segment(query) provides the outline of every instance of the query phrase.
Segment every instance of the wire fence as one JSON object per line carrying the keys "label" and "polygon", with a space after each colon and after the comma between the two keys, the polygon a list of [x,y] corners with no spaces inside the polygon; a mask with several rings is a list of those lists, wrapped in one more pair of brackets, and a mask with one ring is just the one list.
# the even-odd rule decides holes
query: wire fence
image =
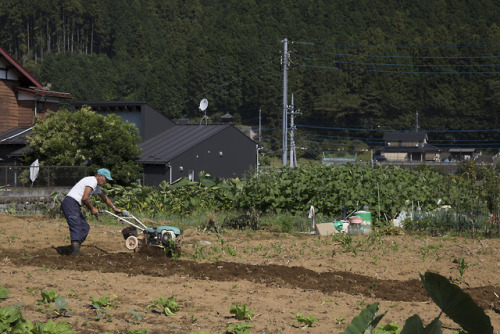
{"label": "wire fence", "polygon": [[0,187],[27,188],[42,188],[65,187],[71,187],[75,184],[82,178],[87,176],[87,168],[83,166],[40,166],[36,167],[28,166],[0,166]]}

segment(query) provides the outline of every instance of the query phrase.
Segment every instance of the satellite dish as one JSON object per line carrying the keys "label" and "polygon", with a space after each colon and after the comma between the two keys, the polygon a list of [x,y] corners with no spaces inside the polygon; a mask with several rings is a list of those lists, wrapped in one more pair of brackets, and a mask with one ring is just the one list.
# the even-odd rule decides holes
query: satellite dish
{"label": "satellite dish", "polygon": [[200,105],[199,108],[201,111],[205,111],[207,109],[208,105],[208,101],[207,99],[203,99],[200,101]]}
{"label": "satellite dish", "polygon": [[205,121],[205,126],[208,122],[208,118],[206,114],[206,110],[208,106],[208,100],[206,99],[202,99],[200,102],[199,110],[200,109],[203,113],[204,111],[204,115],[200,122],[200,126],[202,123],[204,119]]}

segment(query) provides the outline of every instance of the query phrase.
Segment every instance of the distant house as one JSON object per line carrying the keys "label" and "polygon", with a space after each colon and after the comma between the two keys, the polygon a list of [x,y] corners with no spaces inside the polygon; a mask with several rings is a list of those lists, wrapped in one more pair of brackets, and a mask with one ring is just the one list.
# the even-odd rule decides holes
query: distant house
{"label": "distant house", "polygon": [[85,101],[83,102],[75,102],[71,104],[73,112],[74,111],[81,108],[85,105],[89,106],[99,114],[103,115],[114,114],[120,116],[122,121],[131,123],[136,126],[143,141],[152,138],[175,125],[175,123],[160,113],[143,101],[123,101],[95,102]]}
{"label": "distant house", "polygon": [[233,121],[233,116],[229,113],[227,113],[221,116],[221,122],[224,123],[232,123]]}
{"label": "distant house", "polygon": [[384,140],[385,146],[380,151],[381,155],[389,162],[393,161],[402,162],[414,162],[435,161],[439,161],[441,149],[427,143],[428,138],[426,132],[388,132],[384,134]]}
{"label": "distant house", "polygon": [[10,56],[7,51],[0,47],[0,163],[7,164],[14,164],[19,154],[18,150],[24,147],[26,142],[26,137],[30,132],[35,120],[36,116],[45,117],[48,110],[57,111],[60,100],[73,98],[67,93],[57,92],[47,89]]}
{"label": "distant house", "polygon": [[473,148],[450,148],[449,150],[448,148],[446,160],[451,162],[470,161],[477,160],[477,159],[480,155],[480,153],[477,149]]}
{"label": "distant house", "polygon": [[164,180],[170,183],[182,177],[187,177],[192,180],[198,180],[198,176],[201,171],[216,177],[225,178],[241,177],[245,172],[256,168],[256,143],[243,133],[232,126],[227,124],[207,125],[191,124],[193,125],[177,125],[140,144],[142,151],[140,158],[137,162],[143,165],[144,171],[144,185],[151,186],[158,185]]}

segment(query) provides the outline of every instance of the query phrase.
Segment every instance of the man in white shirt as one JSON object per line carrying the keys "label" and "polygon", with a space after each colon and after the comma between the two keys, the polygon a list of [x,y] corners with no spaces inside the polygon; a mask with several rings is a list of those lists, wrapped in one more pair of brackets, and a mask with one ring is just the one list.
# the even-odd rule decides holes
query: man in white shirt
{"label": "man in white shirt", "polygon": [[61,207],[69,226],[72,249],[73,249],[72,256],[80,256],[80,246],[85,240],[90,230],[90,226],[83,215],[81,209],[83,203],[95,216],[99,213],[98,209],[93,206],[90,201],[91,195],[95,193],[110,207],[117,213],[121,212],[102,191],[100,187],[104,185],[109,180],[113,180],[108,169],[103,168],[98,170],[96,175],[83,178],[71,189],[62,202]]}

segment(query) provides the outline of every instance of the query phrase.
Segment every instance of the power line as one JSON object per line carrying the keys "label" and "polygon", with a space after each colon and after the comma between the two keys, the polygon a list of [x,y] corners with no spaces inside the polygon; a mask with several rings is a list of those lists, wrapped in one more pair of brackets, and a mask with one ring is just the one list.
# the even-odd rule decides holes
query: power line
{"label": "power line", "polygon": [[[421,71],[403,71],[389,70],[385,70],[365,69],[358,68],[352,70],[356,71],[373,72],[385,73],[389,73],[412,74],[445,74],[449,75],[450,74],[455,75],[478,74],[500,74],[500,72],[443,72]],[[301,64],[296,64],[299,66],[314,68],[340,70],[340,68],[334,67],[324,66],[320,66]]]}
{"label": "power line", "polygon": [[[415,132],[413,131],[404,130],[372,129],[355,128],[335,127],[322,126],[306,125],[296,125],[297,127],[308,128],[322,129],[333,130],[344,130],[359,131],[382,132]],[[436,130],[422,131],[420,132],[435,133],[448,133],[471,132],[500,132],[500,129],[469,129],[467,130]]]}
{"label": "power line", "polygon": [[[486,67],[493,68],[500,65],[500,64],[404,64],[390,63],[364,62],[329,59],[320,59],[309,57],[298,57],[299,60],[310,62],[333,62],[334,65],[323,64],[321,65],[316,65],[300,63],[295,64],[299,66],[322,69],[329,69],[334,70],[345,69],[337,67],[340,64],[358,66],[385,66],[402,67],[423,68],[427,67],[432,68],[452,68],[450,67],[461,68]],[[500,59],[499,55],[463,56],[421,56],[401,55],[389,54],[391,55],[373,54],[347,53],[337,52],[324,52],[312,51],[312,53],[331,56],[342,57],[382,58],[389,59],[429,60],[477,60]],[[442,75],[457,74],[461,75],[478,74],[500,74],[500,71],[416,71],[388,70],[372,68],[347,68],[344,70],[349,70],[369,72],[388,73],[413,74],[438,74]],[[297,42],[294,44],[313,45],[321,45],[313,42]],[[338,47],[337,44],[332,46]],[[300,53],[304,53],[302,50]]]}
{"label": "power line", "polygon": [[496,59],[500,58],[500,56],[409,56],[387,55],[379,55],[355,54],[337,53],[321,52],[320,54],[332,55],[341,56],[362,57],[373,58],[389,58],[412,59]]}
{"label": "power line", "polygon": [[[484,142],[479,145],[476,143],[444,144],[430,143],[428,144],[435,146],[439,148],[443,147],[444,148],[454,148],[467,147],[479,149],[491,149],[500,148],[500,142],[488,142],[486,143]],[[347,140],[338,139],[324,139],[322,140],[318,139],[300,138],[297,142],[306,142],[322,144],[326,144],[331,143],[338,144],[340,143],[346,145],[352,145],[356,146],[356,143],[349,142],[348,138]],[[386,147],[378,142],[364,141],[367,146],[374,148],[381,148]]]}
{"label": "power line", "polygon": [[[383,66],[416,67],[489,67],[500,66],[500,64],[440,64],[406,64],[384,63],[369,63],[363,62],[343,61],[333,60],[334,63],[342,64],[357,65]],[[307,61],[333,61],[331,60],[320,60],[312,58],[298,58]]]}
{"label": "power line", "polygon": [[417,49],[440,48],[476,48],[489,47],[500,46],[500,43],[468,43],[437,45],[439,44],[423,45],[384,45],[378,44],[374,45],[354,44],[335,43],[335,44],[322,43],[299,41],[291,41],[290,44],[298,44],[316,46],[342,47],[347,48],[378,48],[395,49],[393,48],[402,49]]}

